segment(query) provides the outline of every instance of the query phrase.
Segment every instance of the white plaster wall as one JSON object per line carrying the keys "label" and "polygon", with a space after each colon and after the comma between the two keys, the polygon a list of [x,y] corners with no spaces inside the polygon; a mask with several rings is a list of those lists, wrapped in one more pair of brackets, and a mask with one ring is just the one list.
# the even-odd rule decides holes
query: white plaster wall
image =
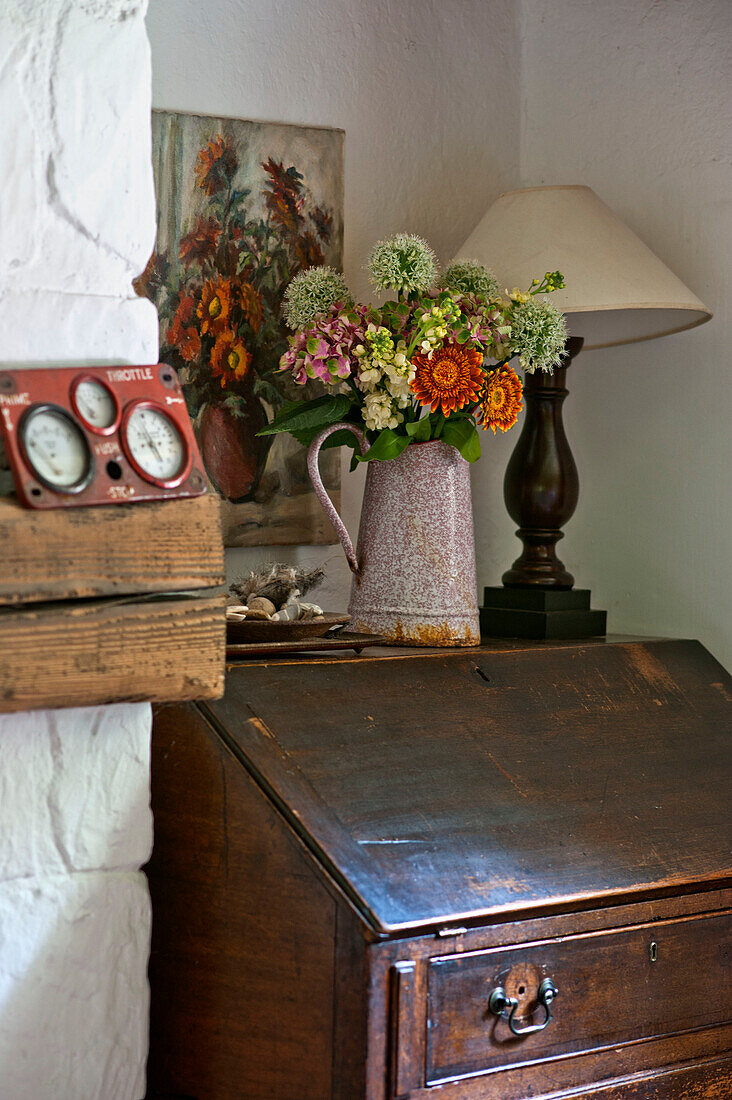
{"label": "white plaster wall", "polygon": [[[147,20],[153,60],[153,105],[158,108],[345,128],[346,133],[345,216],[345,271],[354,293],[365,296],[370,293],[363,266],[374,241],[402,229],[420,233],[431,241],[443,260],[449,260],[496,194],[514,184],[518,169],[519,107],[517,10],[513,0],[292,0],[158,0],[151,0]],[[230,574],[276,556],[312,563],[327,560],[330,582],[316,597],[327,607],[342,608],[347,604],[350,575],[339,547],[297,548],[229,551]],[[357,532],[363,471],[350,474],[343,466],[343,515],[353,535]],[[476,499],[481,500],[490,472],[486,461],[475,479]],[[492,457],[500,452],[489,440],[485,451]]]}
{"label": "white plaster wall", "polygon": [[[147,1046],[148,987],[146,974],[151,921],[147,883],[139,869],[149,856],[152,840],[149,788],[150,707],[142,704],[25,713],[0,717],[0,1100],[142,1100]],[[154,242],[154,200],[150,150],[150,69],[142,0],[4,0],[0,10],[0,297],[1,362],[18,365],[156,361],[157,321],[153,306],[135,297],[129,281],[144,265]]]}
{"label": "white plaster wall", "polygon": [[[611,630],[698,637],[728,667],[732,666],[732,588],[730,584],[732,421],[730,298],[732,294],[732,5],[728,0],[619,0],[607,4],[576,0],[523,0],[521,185],[581,183],[590,185],[714,312],[714,319],[697,330],[640,344],[582,354],[573,368],[565,419],[582,478],[580,505],[558,550],[581,585],[592,587],[596,606],[608,607]],[[498,570],[506,558],[503,535],[492,542],[482,568]]]}

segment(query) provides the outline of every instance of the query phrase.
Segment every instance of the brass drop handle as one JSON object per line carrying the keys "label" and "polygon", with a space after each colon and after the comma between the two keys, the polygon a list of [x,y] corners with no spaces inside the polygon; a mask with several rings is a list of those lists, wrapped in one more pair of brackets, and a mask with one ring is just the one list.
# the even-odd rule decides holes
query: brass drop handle
{"label": "brass drop handle", "polygon": [[545,1009],[545,1018],[540,1024],[532,1024],[522,1028],[517,1027],[514,1019],[519,1003],[518,999],[508,997],[503,987],[499,986],[491,992],[489,1000],[489,1010],[496,1016],[507,1020],[511,1031],[516,1037],[523,1037],[543,1030],[548,1025],[552,1018],[551,1006],[559,991],[551,980],[547,978],[542,981],[537,992],[537,1002]]}

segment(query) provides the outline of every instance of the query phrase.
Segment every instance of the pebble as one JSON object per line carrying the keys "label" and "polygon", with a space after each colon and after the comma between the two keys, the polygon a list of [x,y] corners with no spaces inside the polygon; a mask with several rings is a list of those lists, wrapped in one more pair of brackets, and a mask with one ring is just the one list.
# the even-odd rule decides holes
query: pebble
{"label": "pebble", "polygon": [[274,603],[266,597],[257,596],[250,599],[248,605],[250,612],[255,611],[260,611],[265,612],[269,616],[273,615],[277,609]]}

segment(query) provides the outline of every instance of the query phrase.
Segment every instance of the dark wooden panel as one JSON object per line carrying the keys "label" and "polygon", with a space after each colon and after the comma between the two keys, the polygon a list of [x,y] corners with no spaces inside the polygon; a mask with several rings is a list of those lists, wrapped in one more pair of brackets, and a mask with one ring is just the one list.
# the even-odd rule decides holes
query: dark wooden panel
{"label": "dark wooden panel", "polygon": [[718,663],[696,642],[659,641],[643,643],[501,646],[415,658],[391,657],[241,666],[231,670],[225,699],[210,706],[211,717],[246,757],[248,765],[346,889],[353,891],[376,928],[386,931],[522,914],[595,907],[600,900],[619,902],[729,881],[731,840],[728,809],[731,680]]}
{"label": "dark wooden panel", "polygon": [[[677,1037],[649,1041],[606,1051],[581,1054],[554,1062],[520,1065],[508,1073],[498,1072],[413,1091],[408,1100],[528,1100],[648,1100],[728,1100],[731,1068],[732,1027],[721,1027]],[[381,1096],[375,1092],[372,1100],[381,1100]]]}
{"label": "dark wooden panel", "polygon": [[0,610],[0,645],[3,656],[0,666],[0,713],[52,707],[86,706],[120,701],[209,699],[223,693],[225,641],[224,595],[197,594],[189,599],[102,601],[52,604]]}
{"label": "dark wooden panel", "polygon": [[658,1071],[651,1075],[643,1074],[582,1093],[572,1094],[580,1100],[583,1096],[597,1100],[728,1100],[732,1094],[732,1058],[725,1057],[710,1062]]}
{"label": "dark wooden panel", "polygon": [[364,949],[355,936],[353,919],[313,866],[310,857],[248,775],[192,707],[168,707],[156,711],[153,740],[153,809],[155,817],[155,846],[148,872],[153,902],[153,939],[150,973],[152,995],[149,1096],[157,1100],[183,1096],[195,1100],[355,1100],[365,1065]]}
{"label": "dark wooden panel", "polygon": [[424,966],[412,960],[394,963],[391,975],[391,1035],[390,1054],[392,1089],[394,1097],[398,1100],[407,1096],[424,1082],[425,1043],[424,996]]}
{"label": "dark wooden panel", "polygon": [[[429,991],[427,1081],[428,1085],[478,1072],[594,1050],[732,1021],[732,985],[729,980],[732,916],[724,915],[648,925],[633,929],[546,941],[531,946],[435,958],[430,962]],[[535,994],[540,982],[549,976],[561,991],[553,1007],[553,1018],[544,1030],[517,1040],[504,1020],[499,1020],[487,1009],[490,991],[500,985],[519,1002],[518,1027],[543,1021],[545,1010],[537,1008]],[[656,944],[656,961],[651,960],[650,945]]]}
{"label": "dark wooden panel", "polygon": [[224,583],[224,561],[219,504],[214,495],[196,498],[144,504],[35,511],[23,508],[14,497],[0,497],[0,541],[4,565],[0,574],[0,605],[215,587]]}

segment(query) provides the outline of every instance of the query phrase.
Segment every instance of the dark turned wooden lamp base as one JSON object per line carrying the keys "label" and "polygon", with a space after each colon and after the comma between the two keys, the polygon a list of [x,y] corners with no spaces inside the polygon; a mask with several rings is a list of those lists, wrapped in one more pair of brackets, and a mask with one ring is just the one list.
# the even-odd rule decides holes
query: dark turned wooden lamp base
{"label": "dark turned wooden lamp base", "polygon": [[519,526],[517,533],[523,544],[523,552],[502,578],[503,587],[486,587],[480,613],[482,637],[510,637],[539,639],[592,637],[606,634],[606,612],[590,609],[590,590],[573,590],[574,579],[556,555],[556,544],[563,536],[562,528],[574,514],[579,494],[578,473],[562,422],[562,406],[567,394],[566,371],[583,346],[583,338],[570,336],[565,347],[565,364],[550,374],[538,371],[527,375],[524,386],[526,414],[522,431],[508,464],[504,481],[504,498],[509,514]]}

